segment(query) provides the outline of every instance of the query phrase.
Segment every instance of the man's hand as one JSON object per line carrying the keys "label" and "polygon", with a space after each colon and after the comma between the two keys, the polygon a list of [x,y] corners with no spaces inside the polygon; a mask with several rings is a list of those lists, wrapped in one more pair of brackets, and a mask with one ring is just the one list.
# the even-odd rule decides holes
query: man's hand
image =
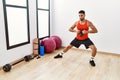
{"label": "man's hand", "polygon": [[80,34],[80,30],[76,30],[77,33]]}
{"label": "man's hand", "polygon": [[89,32],[86,30],[82,30],[82,34],[87,34]]}

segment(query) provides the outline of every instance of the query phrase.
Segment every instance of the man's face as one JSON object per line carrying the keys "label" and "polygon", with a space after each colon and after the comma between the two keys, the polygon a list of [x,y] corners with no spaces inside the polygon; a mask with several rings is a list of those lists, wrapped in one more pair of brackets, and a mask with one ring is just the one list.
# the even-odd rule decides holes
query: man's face
{"label": "man's face", "polygon": [[79,17],[82,22],[85,18],[85,14],[81,13],[79,13]]}

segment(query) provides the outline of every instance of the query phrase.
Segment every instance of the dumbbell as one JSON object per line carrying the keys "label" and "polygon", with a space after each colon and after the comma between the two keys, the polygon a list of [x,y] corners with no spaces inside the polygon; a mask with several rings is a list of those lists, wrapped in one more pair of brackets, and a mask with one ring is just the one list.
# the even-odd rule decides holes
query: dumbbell
{"label": "dumbbell", "polygon": [[26,55],[24,58],[25,61],[27,62],[35,58],[30,55]]}
{"label": "dumbbell", "polygon": [[81,36],[85,35],[82,33],[82,29],[80,32],[80,36]]}
{"label": "dumbbell", "polygon": [[7,64],[3,66],[3,70],[6,72],[9,72],[11,69],[11,65],[9,64]]}
{"label": "dumbbell", "polygon": [[9,72],[11,70],[12,66],[13,66],[25,60],[27,62],[33,59],[31,55],[26,55],[25,57],[11,64],[7,64],[3,66],[3,70],[6,72]]}
{"label": "dumbbell", "polygon": [[3,66],[3,70],[6,72],[9,72],[11,70],[12,66],[13,66],[25,60],[23,59],[21,59],[16,62],[11,64],[7,64]]}

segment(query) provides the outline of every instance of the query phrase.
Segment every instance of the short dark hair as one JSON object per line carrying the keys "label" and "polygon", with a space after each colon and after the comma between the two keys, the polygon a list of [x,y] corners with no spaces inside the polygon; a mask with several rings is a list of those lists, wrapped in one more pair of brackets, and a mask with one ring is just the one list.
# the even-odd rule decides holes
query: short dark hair
{"label": "short dark hair", "polygon": [[80,14],[81,13],[85,14],[85,11],[84,10],[80,10],[78,13]]}

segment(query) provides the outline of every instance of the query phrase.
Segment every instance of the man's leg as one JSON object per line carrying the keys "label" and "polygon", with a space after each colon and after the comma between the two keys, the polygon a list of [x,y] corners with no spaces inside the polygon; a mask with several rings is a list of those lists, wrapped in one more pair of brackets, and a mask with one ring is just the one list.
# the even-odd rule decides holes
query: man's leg
{"label": "man's leg", "polygon": [[74,46],[70,45],[69,45],[65,48],[64,48],[63,52],[65,53]]}
{"label": "man's leg", "polygon": [[95,57],[97,52],[97,47],[96,49],[95,45],[90,45],[89,47],[92,51],[90,62],[91,65],[94,66],[95,66],[94,57]]}
{"label": "man's leg", "polygon": [[62,58],[62,55],[65,53],[74,46],[74,47],[78,48],[80,45],[79,41],[80,43],[80,41],[75,38],[74,38],[68,46],[64,48],[64,50],[59,54],[54,57],[55,58]]}
{"label": "man's leg", "polygon": [[71,44],[66,47],[64,49],[61,53],[55,56],[54,58],[62,58],[62,55],[67,52],[67,51],[73,47]]}

